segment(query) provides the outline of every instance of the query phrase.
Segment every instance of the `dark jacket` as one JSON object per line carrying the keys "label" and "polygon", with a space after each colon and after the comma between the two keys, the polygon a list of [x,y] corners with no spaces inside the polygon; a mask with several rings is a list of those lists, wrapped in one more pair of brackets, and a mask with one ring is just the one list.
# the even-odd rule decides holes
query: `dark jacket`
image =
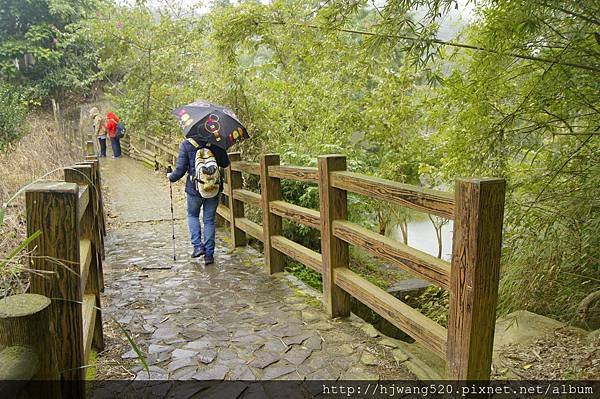
{"label": "dark jacket", "polygon": [[[200,196],[200,194],[193,185],[192,177],[195,176],[195,158],[197,150],[188,140],[184,140],[180,146],[179,153],[175,169],[173,171],[170,176],[170,181],[175,182],[182,178],[187,173],[185,192],[190,195]],[[229,166],[230,162],[226,151],[216,147],[211,147],[209,146],[215,157],[218,166],[225,168]],[[202,147],[207,147],[205,142],[198,140],[195,141]],[[221,192],[223,186],[221,182]]]}

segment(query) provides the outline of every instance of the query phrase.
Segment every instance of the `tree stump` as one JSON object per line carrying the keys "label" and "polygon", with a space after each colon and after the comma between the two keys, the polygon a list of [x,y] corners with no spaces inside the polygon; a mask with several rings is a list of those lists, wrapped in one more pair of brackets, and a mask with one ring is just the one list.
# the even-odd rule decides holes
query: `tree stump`
{"label": "tree stump", "polygon": [[[7,348],[2,352],[6,355],[21,356],[19,361],[11,361],[13,370],[10,375],[21,375],[25,376],[30,372],[32,380],[54,380],[58,381],[60,377],[57,365],[53,325],[50,320],[50,299],[44,296],[36,294],[21,294],[3,298],[0,302],[0,348]],[[61,398],[60,385],[56,384],[33,384],[30,388],[30,393],[37,394],[41,397],[50,398]],[[31,356],[31,351],[37,355],[37,359]],[[37,371],[32,374],[31,369],[35,367]],[[36,390],[43,388],[43,392],[35,392]],[[20,350],[13,348],[21,346]],[[36,359],[39,365],[33,363]]]}

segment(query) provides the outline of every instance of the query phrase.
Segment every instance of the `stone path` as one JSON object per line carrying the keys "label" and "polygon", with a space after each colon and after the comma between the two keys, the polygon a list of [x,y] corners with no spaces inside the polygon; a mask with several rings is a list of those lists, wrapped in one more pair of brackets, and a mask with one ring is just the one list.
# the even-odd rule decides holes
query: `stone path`
{"label": "stone path", "polygon": [[[371,327],[355,317],[345,320],[329,320],[323,311],[318,300],[307,294],[305,287],[286,274],[268,276],[261,269],[263,262],[262,254],[249,247],[232,249],[228,243],[227,231],[220,228],[217,234],[216,264],[206,267],[202,263],[188,259],[189,242],[181,198],[182,184],[175,185],[179,220],[175,223],[178,240],[178,261],[173,263],[168,187],[161,175],[153,173],[136,162],[126,158],[102,161],[103,181],[108,190],[112,216],[118,226],[110,228],[106,243],[104,314],[105,325],[113,318],[128,330],[146,357],[151,370],[149,374],[136,362],[129,368],[136,379],[257,380],[288,379],[406,379],[412,376],[394,361],[392,340],[383,340],[388,346],[383,346]],[[120,354],[123,359],[137,358],[133,349]]]}

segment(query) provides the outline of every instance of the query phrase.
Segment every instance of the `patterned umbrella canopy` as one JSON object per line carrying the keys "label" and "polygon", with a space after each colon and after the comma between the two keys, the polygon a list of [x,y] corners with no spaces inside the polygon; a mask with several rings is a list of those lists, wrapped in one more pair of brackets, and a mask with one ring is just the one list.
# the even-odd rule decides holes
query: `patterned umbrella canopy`
{"label": "patterned umbrella canopy", "polygon": [[177,108],[172,112],[179,121],[186,137],[192,137],[197,140],[202,141],[226,150],[237,142],[247,139],[250,137],[246,129],[241,123],[233,111],[225,107],[204,101],[196,101],[196,102]]}

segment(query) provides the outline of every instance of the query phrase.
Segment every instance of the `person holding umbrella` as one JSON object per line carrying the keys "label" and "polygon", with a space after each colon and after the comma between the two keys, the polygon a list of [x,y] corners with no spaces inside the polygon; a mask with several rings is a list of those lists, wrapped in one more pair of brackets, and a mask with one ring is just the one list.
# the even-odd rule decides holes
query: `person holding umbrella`
{"label": "person holding umbrella", "polygon": [[[223,168],[228,167],[230,163],[226,150],[232,145],[249,137],[245,128],[230,109],[203,101],[199,101],[176,109],[173,112],[183,129],[186,139],[181,143],[175,169],[166,175],[170,182],[175,182],[179,180],[187,173],[185,192],[187,197],[187,220],[193,250],[190,257],[195,258],[204,255],[205,265],[214,264],[215,234],[215,224],[216,212],[219,202],[219,196],[223,189],[223,182],[219,167]],[[202,233],[199,218],[201,208],[203,213],[204,235],[204,241],[202,241]]]}

